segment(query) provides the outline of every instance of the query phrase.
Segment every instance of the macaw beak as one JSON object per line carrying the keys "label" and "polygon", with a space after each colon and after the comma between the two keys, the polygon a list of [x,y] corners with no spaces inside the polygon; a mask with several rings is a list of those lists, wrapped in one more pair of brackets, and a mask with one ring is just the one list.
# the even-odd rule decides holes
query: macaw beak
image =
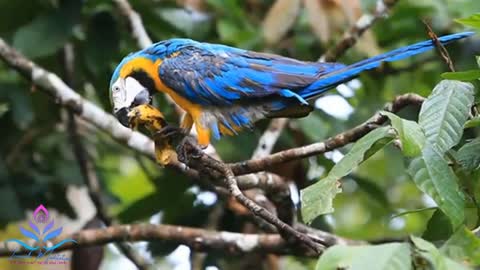
{"label": "macaw beak", "polygon": [[131,110],[135,107],[139,106],[140,105],[149,104],[151,101],[151,97],[148,91],[149,90],[144,89],[137,94],[132,102],[129,107],[123,107],[114,113],[116,117],[121,124],[126,127],[130,127],[130,120],[128,115]]}
{"label": "macaw beak", "polygon": [[122,125],[126,127],[129,127],[129,119],[128,117],[129,109],[125,107],[122,108],[116,112],[115,111],[115,116]]}

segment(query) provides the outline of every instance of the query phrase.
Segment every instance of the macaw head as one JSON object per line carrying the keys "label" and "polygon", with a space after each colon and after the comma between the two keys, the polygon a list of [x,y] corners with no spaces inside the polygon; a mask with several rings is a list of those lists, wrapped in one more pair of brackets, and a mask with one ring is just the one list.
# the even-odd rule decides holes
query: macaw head
{"label": "macaw head", "polygon": [[188,39],[171,39],[156,43],[146,49],[130,54],[124,58],[116,68],[112,76],[110,84],[110,95],[114,113],[117,118],[123,125],[128,127],[129,121],[128,114],[133,108],[137,106],[151,103],[153,94],[160,90],[161,84],[158,69],[165,57],[175,55],[180,48],[190,45],[196,41]]}
{"label": "macaw head", "polygon": [[112,76],[110,84],[110,97],[112,104],[114,114],[121,124],[127,127],[129,126],[128,114],[133,108],[137,106],[151,103],[152,99],[152,95],[156,92],[155,79],[156,74],[155,59],[139,52],[126,56],[116,68]]}

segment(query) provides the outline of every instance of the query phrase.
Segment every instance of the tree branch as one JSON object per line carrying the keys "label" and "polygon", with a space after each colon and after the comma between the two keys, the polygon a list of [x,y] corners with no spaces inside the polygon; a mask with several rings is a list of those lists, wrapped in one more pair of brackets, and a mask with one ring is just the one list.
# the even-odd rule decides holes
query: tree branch
{"label": "tree branch", "polygon": [[367,30],[377,21],[382,18],[386,16],[391,8],[399,1],[397,0],[378,0],[376,6],[376,11],[372,14],[366,14],[362,15],[352,27],[344,33],[342,40],[334,47],[333,47],[326,52],[324,54],[320,59],[320,61],[325,62],[333,62],[346,52],[347,50],[355,45],[361,35]]}
{"label": "tree branch", "polygon": [[[333,136],[322,142],[315,143],[278,152],[260,159],[255,159],[229,164],[231,169],[235,175],[239,175],[263,171],[274,165],[287,162],[292,160],[304,158],[321,154],[342,147],[359,139],[372,130],[383,124],[388,119],[379,113],[377,113],[367,121],[351,129]],[[409,105],[415,105],[419,106],[424,100],[424,98],[416,94],[405,94],[395,98],[394,102],[387,104],[383,109],[394,113]]]}
{"label": "tree branch", "polygon": [[204,172],[210,173],[212,170],[219,172],[223,175],[225,183],[231,195],[244,206],[257,216],[263,219],[273,225],[288,239],[294,239],[304,244],[309,247],[318,254],[322,253],[325,247],[321,242],[316,242],[307,235],[298,231],[275,216],[267,210],[254,202],[244,195],[239,188],[234,175],[230,168],[226,164],[211,157],[203,152],[195,143],[191,138],[187,137],[182,144],[179,150],[179,159],[186,164]]}
{"label": "tree branch", "polygon": [[[69,235],[65,235],[57,238],[55,242],[48,242],[48,246],[53,245],[67,238],[75,240],[77,244],[66,243],[54,251],[57,252],[73,249],[79,247],[102,245],[109,243],[128,241],[160,241],[172,244],[184,244],[197,251],[216,251],[228,254],[237,255],[254,252],[262,252],[280,254],[291,254],[303,256],[319,256],[310,249],[303,248],[286,241],[278,234],[245,234],[222,231],[218,232],[209,230],[187,227],[168,225],[140,224],[131,224],[129,225],[116,225],[98,229],[86,229]],[[7,242],[4,247],[0,247],[0,257],[6,257],[11,256],[14,251],[16,255],[27,254],[29,252],[16,243],[12,242]],[[325,235],[317,235],[320,241],[325,241],[328,245],[345,244],[358,244],[360,243],[325,233]]]}

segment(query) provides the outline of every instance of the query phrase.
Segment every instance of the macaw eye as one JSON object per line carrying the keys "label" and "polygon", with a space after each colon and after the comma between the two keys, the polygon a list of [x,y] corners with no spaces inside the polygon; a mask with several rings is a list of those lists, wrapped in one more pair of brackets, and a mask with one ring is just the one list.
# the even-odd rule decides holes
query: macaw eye
{"label": "macaw eye", "polygon": [[120,87],[118,86],[114,86],[112,91],[115,92],[115,93],[120,91]]}

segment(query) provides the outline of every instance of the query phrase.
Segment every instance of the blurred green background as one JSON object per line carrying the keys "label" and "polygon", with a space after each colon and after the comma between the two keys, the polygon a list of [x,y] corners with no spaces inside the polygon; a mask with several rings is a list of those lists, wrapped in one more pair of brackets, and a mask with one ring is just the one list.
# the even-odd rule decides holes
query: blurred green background
{"label": "blurred green background", "polygon": [[[72,231],[81,227],[91,216],[91,207],[83,187],[83,182],[67,131],[67,114],[53,99],[34,87],[12,70],[0,62],[0,240],[20,236],[17,225],[25,221],[27,215],[41,203],[53,210]],[[342,34],[362,13],[374,11],[376,0],[279,1],[274,11],[269,11],[276,0],[197,0],[193,1],[131,0],[132,7],[139,13],[152,40],[157,41],[177,37],[188,37],[197,40],[280,54],[298,59],[315,61],[341,38]],[[74,77],[71,84],[77,92],[109,112],[108,84],[114,67],[128,53],[139,49],[128,30],[128,23],[110,0],[42,0],[14,1],[0,0],[0,36],[38,64],[64,77],[66,73],[63,61],[66,44],[74,47]],[[148,159],[117,143],[107,134],[98,131],[87,123],[80,122],[80,134],[101,182],[109,212],[122,223],[158,221],[168,224],[204,226],[216,202],[216,195],[200,190],[192,181],[173,171],[161,168]],[[406,173],[403,156],[391,145],[373,157],[343,181],[344,192],[338,195],[334,203],[336,212],[315,222],[314,226],[353,239],[375,239],[401,237],[410,234],[421,234],[434,211],[429,209],[395,217],[399,213],[433,206],[431,199],[419,191]],[[432,51],[361,75],[357,81],[339,92],[332,90],[329,94],[338,96],[333,101],[319,102],[322,107],[306,118],[291,121],[278,143],[274,151],[322,140],[364,121],[397,95],[413,91],[426,97],[447,67]],[[428,38],[422,19],[430,22],[434,31],[439,35],[461,31],[465,28],[452,20],[480,11],[480,1],[464,0],[400,0],[389,17],[374,25],[363,40],[338,61],[348,63]],[[325,174],[348,147],[332,154],[297,162],[277,173],[290,177],[299,190]],[[213,143],[225,161],[239,161],[250,157],[268,121],[262,121],[251,131]],[[474,53],[478,52],[479,40],[472,39],[447,47],[459,71],[475,67]],[[164,269],[185,267],[170,257],[165,257],[178,247],[150,242],[145,248]],[[218,224],[218,230],[240,231],[246,221],[225,208]],[[245,266],[241,260],[211,253],[205,263],[223,269],[240,269]],[[316,261],[286,257],[280,261],[282,269],[309,269]],[[129,269],[127,264],[117,268],[121,255],[109,247],[102,264],[103,269]],[[156,102],[171,123],[178,120],[173,108],[159,95]],[[414,119],[418,112],[411,108],[402,112],[403,117]],[[2,257],[0,264],[1,269],[17,269],[6,260]],[[183,249],[177,257],[188,256],[188,250]]]}

